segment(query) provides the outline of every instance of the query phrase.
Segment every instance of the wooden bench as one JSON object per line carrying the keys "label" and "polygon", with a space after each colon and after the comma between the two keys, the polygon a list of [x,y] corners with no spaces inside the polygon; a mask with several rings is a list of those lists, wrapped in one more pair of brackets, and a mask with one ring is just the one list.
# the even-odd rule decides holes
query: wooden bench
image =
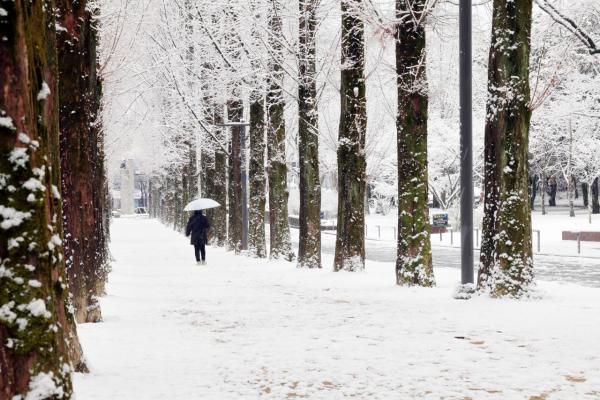
{"label": "wooden bench", "polygon": [[600,231],[562,231],[562,240],[575,241],[580,240],[578,241],[595,242],[600,242]]}

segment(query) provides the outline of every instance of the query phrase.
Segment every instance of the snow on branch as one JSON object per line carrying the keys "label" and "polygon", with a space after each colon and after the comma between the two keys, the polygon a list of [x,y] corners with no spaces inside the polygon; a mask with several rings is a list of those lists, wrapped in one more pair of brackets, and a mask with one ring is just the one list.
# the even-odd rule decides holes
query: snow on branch
{"label": "snow on branch", "polygon": [[564,27],[569,31],[587,47],[590,54],[600,54],[600,48],[598,48],[596,44],[589,34],[582,29],[575,21],[564,14],[546,0],[536,0],[536,2],[540,8],[544,11],[556,22]]}

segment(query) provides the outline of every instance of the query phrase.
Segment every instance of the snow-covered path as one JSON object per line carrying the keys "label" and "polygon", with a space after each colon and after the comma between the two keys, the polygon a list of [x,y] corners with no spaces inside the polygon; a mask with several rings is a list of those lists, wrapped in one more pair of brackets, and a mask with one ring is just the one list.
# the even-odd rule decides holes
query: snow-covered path
{"label": "snow-covered path", "polygon": [[115,259],[106,297],[101,300],[105,322],[78,327],[92,373],[76,377],[77,400],[120,400],[273,399],[300,398],[323,399],[600,399],[600,290],[565,284],[540,282],[542,299],[522,302],[481,298],[464,301],[453,300],[451,296],[458,274],[453,268],[436,268],[438,287],[429,289],[395,287],[392,264],[368,262],[366,273],[334,273],[327,269],[316,271],[298,270],[290,263],[255,260],[209,248],[209,266],[198,267],[193,261],[192,250],[185,238],[150,219],[121,219],[113,221],[111,249]]}

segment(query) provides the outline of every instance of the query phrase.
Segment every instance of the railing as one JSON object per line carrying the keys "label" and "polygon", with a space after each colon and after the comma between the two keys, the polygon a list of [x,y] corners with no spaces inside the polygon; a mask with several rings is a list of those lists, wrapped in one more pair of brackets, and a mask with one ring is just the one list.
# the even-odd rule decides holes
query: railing
{"label": "railing", "polygon": [[[397,228],[392,226],[372,225],[365,225],[365,236],[367,239],[386,240],[397,240]],[[454,246],[454,233],[460,233],[460,231],[456,231],[451,227],[447,227],[446,232],[442,231],[438,232],[439,238],[439,242],[444,242],[444,234],[448,234],[450,238],[450,246]],[[541,231],[537,229],[531,230],[535,235],[535,248],[537,253],[541,253]],[[475,235],[475,244],[476,248],[479,248],[480,242],[480,228],[474,228]],[[381,235],[386,230],[392,235]],[[580,242],[578,238],[578,253],[580,253]]]}

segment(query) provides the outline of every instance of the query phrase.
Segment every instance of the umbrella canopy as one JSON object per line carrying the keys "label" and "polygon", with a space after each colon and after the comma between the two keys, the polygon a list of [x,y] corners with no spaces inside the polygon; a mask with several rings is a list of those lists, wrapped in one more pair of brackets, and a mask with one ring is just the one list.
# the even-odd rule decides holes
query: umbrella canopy
{"label": "umbrella canopy", "polygon": [[219,203],[211,199],[207,198],[199,198],[189,203],[185,206],[184,211],[192,211],[208,209],[218,207],[221,205]]}

